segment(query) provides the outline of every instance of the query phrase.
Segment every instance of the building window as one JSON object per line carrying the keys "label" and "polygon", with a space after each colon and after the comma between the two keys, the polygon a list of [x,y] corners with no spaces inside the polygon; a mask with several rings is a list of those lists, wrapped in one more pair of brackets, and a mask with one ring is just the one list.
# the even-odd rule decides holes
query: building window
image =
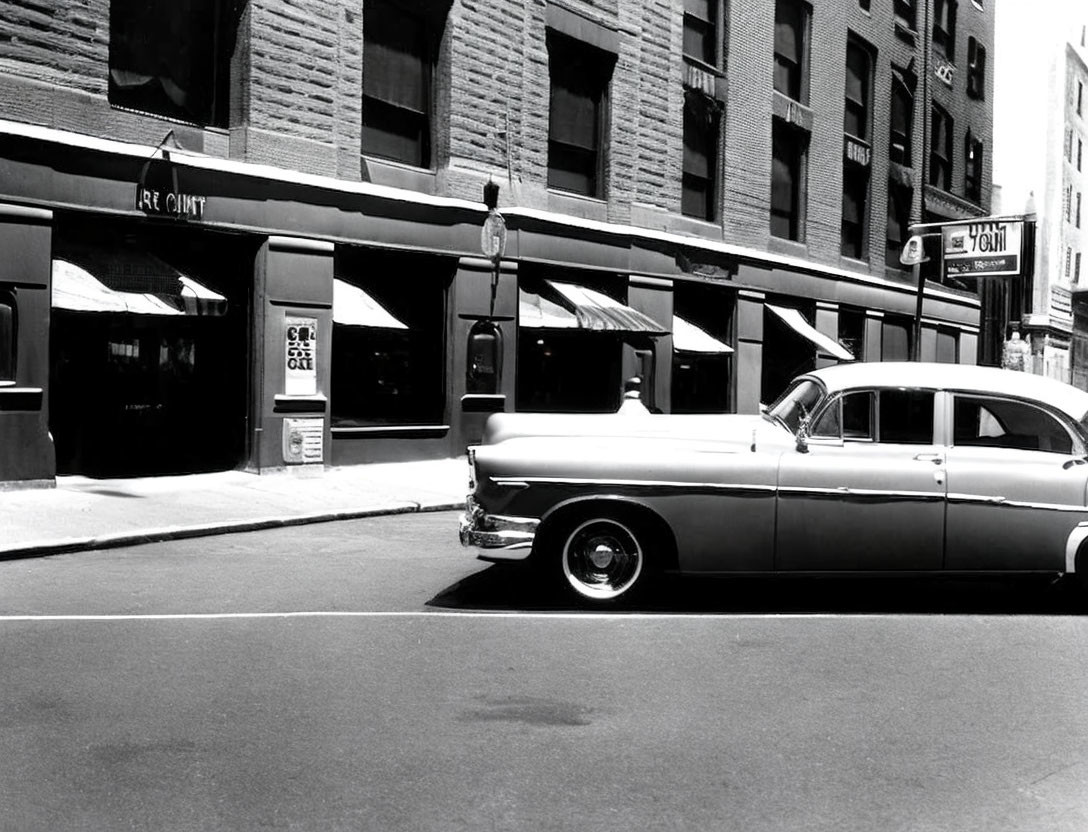
{"label": "building window", "polygon": [[1083,82],[1078,81],[1077,104],[1077,112],[1078,116],[1082,115],[1083,93]]}
{"label": "building window", "polygon": [[859,6],[861,10],[866,12],[870,12],[871,8],[871,0],[859,0]]}
{"label": "building window", "polygon": [[916,27],[916,13],[915,0],[894,0],[893,5],[895,17],[904,24],[909,29],[913,31]]}
{"label": "building window", "polygon": [[363,30],[364,34],[362,120],[362,149],[364,154],[425,168],[432,166],[432,122],[434,107],[432,81],[442,25],[397,6],[388,0],[365,0]]}
{"label": "building window", "polygon": [[1071,223],[1072,217],[1072,186],[1068,185],[1065,190],[1063,201],[1063,209],[1066,221]]}
{"label": "building window", "polygon": [[683,130],[682,214],[713,221],[717,214],[717,176],[720,116],[717,108],[705,95],[689,90],[685,95]]}
{"label": "building window", "polygon": [[718,0],[684,0],[683,29],[683,47],[685,56],[714,67],[719,67],[717,30],[718,12]]}
{"label": "building window", "polygon": [[1064,274],[1067,281],[1070,277],[1071,269],[1072,251],[1070,247],[1067,247],[1066,251],[1065,266]]}
{"label": "building window", "polygon": [[1074,282],[1075,283],[1079,284],[1080,279],[1081,261],[1081,252],[1078,251],[1075,255]]}
{"label": "building window", "polygon": [[912,188],[890,181],[888,192],[886,245],[886,265],[892,268],[901,269],[905,268],[899,259],[904,245],[909,237],[910,213],[913,194]]}
{"label": "building window", "polygon": [[913,322],[908,318],[896,315],[886,315],[882,326],[881,355],[881,361],[902,361],[909,360],[912,354],[911,345],[913,330]]}
{"label": "building window", "polygon": [[214,0],[191,0],[182,4],[165,0],[110,0],[108,101],[112,105],[202,126],[228,127],[230,112],[230,66],[233,53],[239,13],[235,5]]}
{"label": "building window", "polygon": [[1081,228],[1081,192],[1078,192],[1076,196],[1075,223],[1076,227]]}
{"label": "building window", "polygon": [[446,319],[446,294],[456,266],[444,258],[384,252],[360,247],[338,246],[335,258],[336,278],[362,291],[384,313],[372,323],[339,323],[334,309],[331,360],[331,412],[333,428],[391,425],[432,425],[442,423],[445,405]]}
{"label": "building window", "polygon": [[608,119],[608,88],[615,59],[614,55],[549,29],[547,37],[551,81],[550,92],[548,158],[548,187],[597,198],[604,198],[604,148]]}
{"label": "building window", "polygon": [[1083,140],[1078,136],[1077,143],[1077,171],[1082,171]]}
{"label": "building window", "polygon": [[909,168],[912,164],[913,109],[914,105],[913,84],[908,84],[907,78],[901,70],[893,67],[889,159],[893,162]]}
{"label": "building window", "polygon": [[858,42],[852,40],[847,43],[846,65],[844,132],[862,140],[868,140],[869,106],[869,99],[871,83],[871,60],[869,51]]}
{"label": "building window", "polygon": [[772,152],[771,234],[775,236],[796,241],[804,240],[804,192],[807,161],[807,135],[776,120],[773,125]]}
{"label": "building window", "polygon": [[967,93],[972,97],[980,99],[984,97],[985,87],[986,55],[986,49],[973,37],[969,37],[968,44]]}
{"label": "building window", "polygon": [[949,61],[954,61],[957,3],[953,0],[934,0],[934,17],[932,39],[935,48],[939,49]]}
{"label": "building window", "polygon": [[14,381],[16,377],[17,320],[15,299],[12,291],[0,290],[0,382]]}
{"label": "building window", "polygon": [[775,8],[774,73],[774,89],[792,99],[807,105],[808,97],[807,70],[808,26],[810,13],[807,5],[796,0],[777,0]]}
{"label": "building window", "polygon": [[846,161],[843,172],[843,193],[841,231],[841,252],[843,256],[859,259],[865,259],[869,250],[867,246],[869,169]]}
{"label": "building window", "polygon": [[977,203],[981,201],[981,190],[983,166],[983,145],[981,141],[974,138],[972,133],[968,131],[965,144],[965,156],[964,179],[965,197]]}
{"label": "building window", "polygon": [[952,174],[952,148],[953,122],[951,116],[942,108],[935,103],[932,109],[930,147],[930,167],[928,180],[931,185],[937,186],[947,191],[951,190]]}

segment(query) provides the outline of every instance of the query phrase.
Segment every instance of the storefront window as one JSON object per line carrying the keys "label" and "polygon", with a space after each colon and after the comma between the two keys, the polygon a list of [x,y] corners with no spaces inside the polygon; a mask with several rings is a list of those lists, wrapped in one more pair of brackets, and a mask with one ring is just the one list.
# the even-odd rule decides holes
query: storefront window
{"label": "storefront window", "polygon": [[446,292],[455,271],[448,261],[435,257],[393,254],[370,249],[344,247],[336,252],[337,279],[361,290],[386,314],[375,317],[373,322],[338,323],[334,304],[331,367],[331,407],[333,427],[356,427],[390,425],[431,425],[441,423],[444,415],[445,310]]}
{"label": "storefront window", "polygon": [[[721,413],[730,411],[734,354],[728,351],[732,346],[735,294],[715,287],[692,284],[677,286],[674,291],[673,354],[671,388],[671,409],[673,413]],[[678,327],[678,319],[698,328],[708,339],[703,343],[688,343]],[[721,345],[716,348],[713,341]]]}
{"label": "storefront window", "polygon": [[0,382],[7,381],[14,381],[16,373],[16,349],[17,341],[15,300],[13,294],[9,291],[0,290]]}

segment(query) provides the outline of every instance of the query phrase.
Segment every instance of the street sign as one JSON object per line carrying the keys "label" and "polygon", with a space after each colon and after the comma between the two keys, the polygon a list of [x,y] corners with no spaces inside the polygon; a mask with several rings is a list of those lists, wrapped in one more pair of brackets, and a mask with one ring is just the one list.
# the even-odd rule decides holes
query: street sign
{"label": "street sign", "polygon": [[925,255],[923,244],[923,238],[919,235],[914,235],[908,239],[904,246],[900,255],[900,260],[901,264],[911,266],[926,262],[930,259]]}
{"label": "street sign", "polygon": [[945,225],[942,230],[945,270],[947,276],[969,277],[976,278],[1019,275],[1021,271],[1021,249],[1023,220],[988,220],[961,224]]}
{"label": "street sign", "polygon": [[498,211],[492,210],[484,222],[481,233],[481,250],[485,257],[494,261],[500,259],[504,254],[506,239],[506,227],[504,219]]}

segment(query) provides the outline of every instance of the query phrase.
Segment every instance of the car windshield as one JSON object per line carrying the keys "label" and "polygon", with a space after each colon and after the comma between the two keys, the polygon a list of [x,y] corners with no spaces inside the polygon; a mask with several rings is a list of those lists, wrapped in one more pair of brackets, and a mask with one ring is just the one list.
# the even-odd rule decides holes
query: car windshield
{"label": "car windshield", "polygon": [[824,389],[816,382],[809,379],[802,379],[794,382],[772,406],[767,411],[768,416],[781,423],[793,433],[797,432],[801,418],[810,415],[818,405],[824,396]]}

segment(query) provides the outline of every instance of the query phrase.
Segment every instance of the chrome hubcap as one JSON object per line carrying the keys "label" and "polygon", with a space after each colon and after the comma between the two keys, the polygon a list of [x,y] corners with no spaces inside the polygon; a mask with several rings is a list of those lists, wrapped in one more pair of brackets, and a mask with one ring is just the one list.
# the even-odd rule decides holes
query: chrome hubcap
{"label": "chrome hubcap", "polygon": [[575,528],[566,541],[563,552],[563,567],[565,576],[576,592],[585,597],[598,600],[604,600],[617,597],[631,587],[640,575],[643,564],[643,553],[638,541],[629,528],[619,521],[608,519],[592,519],[584,522]]}

